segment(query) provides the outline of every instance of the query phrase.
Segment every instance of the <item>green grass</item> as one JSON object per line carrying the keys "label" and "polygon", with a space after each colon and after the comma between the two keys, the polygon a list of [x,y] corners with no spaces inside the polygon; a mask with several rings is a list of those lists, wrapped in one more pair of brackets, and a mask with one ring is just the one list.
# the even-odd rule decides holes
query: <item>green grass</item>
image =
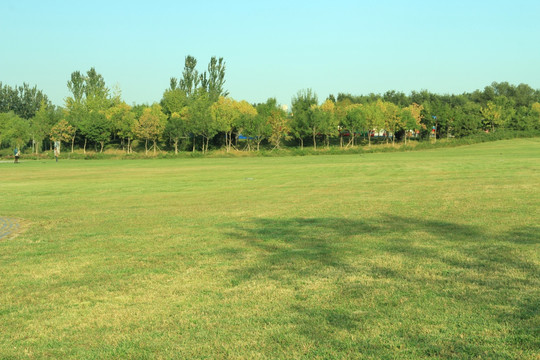
{"label": "green grass", "polygon": [[73,161],[27,161],[20,164],[0,163],[0,216],[22,219],[27,230],[14,238],[0,240],[0,359],[47,358],[100,359],[237,358],[242,359],[311,358],[384,358],[389,359],[450,358],[538,359],[540,346],[540,228],[539,224],[540,184],[540,138],[487,143],[429,151],[303,157]]}

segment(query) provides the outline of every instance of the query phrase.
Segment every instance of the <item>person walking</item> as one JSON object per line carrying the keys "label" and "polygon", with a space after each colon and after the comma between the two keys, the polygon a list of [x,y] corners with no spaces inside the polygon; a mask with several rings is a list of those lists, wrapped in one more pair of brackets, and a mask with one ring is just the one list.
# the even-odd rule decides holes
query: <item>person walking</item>
{"label": "person walking", "polygon": [[20,152],[18,148],[16,147],[15,146],[14,153],[14,159],[15,157],[14,163],[19,163]]}
{"label": "person walking", "polygon": [[58,142],[55,142],[54,149],[54,154],[56,162],[58,162],[58,159],[60,151]]}

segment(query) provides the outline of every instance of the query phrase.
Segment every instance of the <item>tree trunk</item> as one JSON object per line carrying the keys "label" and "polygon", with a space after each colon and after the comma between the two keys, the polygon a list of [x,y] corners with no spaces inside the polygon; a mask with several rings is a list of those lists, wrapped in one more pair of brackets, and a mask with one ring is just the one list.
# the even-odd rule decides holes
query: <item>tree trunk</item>
{"label": "tree trunk", "polygon": [[300,137],[301,146],[301,150],[303,150],[304,145],[303,144],[303,138]]}
{"label": "tree trunk", "polygon": [[371,131],[368,131],[368,145],[371,146]]}
{"label": "tree trunk", "polygon": [[154,138],[153,143],[153,152],[155,156],[156,154],[156,141]]}
{"label": "tree trunk", "polygon": [[128,154],[131,153],[131,140],[129,137],[128,139],[127,152]]}
{"label": "tree trunk", "polygon": [[148,139],[145,139],[145,155],[149,154],[148,153],[148,149],[147,147],[148,141]]}
{"label": "tree trunk", "polygon": [[340,137],[340,148],[343,148],[343,136],[340,132],[339,139]]}
{"label": "tree trunk", "polygon": [[175,139],[174,143],[175,151],[175,155],[179,154],[178,153],[178,139]]}
{"label": "tree trunk", "polygon": [[75,152],[74,151],[74,147],[75,133],[72,137],[71,146],[71,153]]}
{"label": "tree trunk", "polygon": [[87,142],[87,138],[85,137],[84,145],[83,149],[83,153],[86,154],[86,148]]}
{"label": "tree trunk", "polygon": [[101,147],[100,152],[101,154],[103,152],[104,144],[104,142],[100,142]]}
{"label": "tree trunk", "polygon": [[314,150],[316,150],[316,135],[317,134],[313,133],[313,142]]}

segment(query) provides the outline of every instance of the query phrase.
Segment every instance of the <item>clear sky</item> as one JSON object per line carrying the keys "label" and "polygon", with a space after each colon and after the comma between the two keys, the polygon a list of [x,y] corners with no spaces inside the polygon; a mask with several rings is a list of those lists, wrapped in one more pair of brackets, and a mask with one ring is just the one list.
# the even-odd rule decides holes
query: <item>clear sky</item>
{"label": "clear sky", "polygon": [[192,55],[197,58],[199,71],[205,71],[211,56],[224,57],[227,66],[225,87],[235,99],[258,103],[275,96],[281,104],[290,104],[291,99],[300,89],[313,88],[322,102],[328,95],[343,92],[356,95],[394,90],[407,92],[424,89],[439,93],[459,93],[480,89],[494,82],[526,83],[536,89],[540,88],[540,0],[488,1],[385,0],[375,1],[318,0],[302,1],[204,1],[120,1],[0,0],[0,82],[13,86],[26,82],[43,90],[56,105],[62,105],[69,94],[66,84],[74,70],[84,72],[93,67],[104,76],[107,85],[120,87],[123,99],[129,104],[159,101],[172,76],[181,77],[185,56]]}

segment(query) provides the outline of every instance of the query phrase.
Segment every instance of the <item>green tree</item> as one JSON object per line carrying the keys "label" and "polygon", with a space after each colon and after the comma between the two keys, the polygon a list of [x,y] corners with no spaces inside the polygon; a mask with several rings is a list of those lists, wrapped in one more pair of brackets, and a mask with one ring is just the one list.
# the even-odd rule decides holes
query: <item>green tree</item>
{"label": "green tree", "polygon": [[343,142],[343,138],[345,133],[346,127],[348,107],[352,105],[352,102],[348,99],[347,99],[337,101],[334,110],[334,114],[338,128],[339,132],[340,147],[342,148],[344,146]]}
{"label": "green tree", "polygon": [[189,128],[187,120],[187,115],[189,100],[185,91],[177,87],[176,83],[176,79],[172,78],[171,81],[171,87],[164,92],[161,104],[163,111],[168,117],[167,125],[165,129],[165,135],[173,145],[175,149],[175,154],[178,154],[178,145],[181,138],[187,138]]}
{"label": "green tree", "polygon": [[96,144],[100,144],[100,152],[103,152],[104,145],[110,141],[111,131],[111,122],[107,118],[105,114],[101,111],[94,111],[89,114],[89,120],[90,120],[85,128],[85,134],[88,139]]}
{"label": "green tree", "polygon": [[[123,102],[119,102],[107,110],[106,115],[112,129],[113,133],[121,139],[122,148],[128,153],[132,153],[131,144],[134,137],[133,129],[136,119],[135,114],[130,106]],[[125,142],[127,139],[127,145]]]}
{"label": "green tree", "polygon": [[36,113],[34,117],[30,121],[30,132],[32,137],[32,141],[33,149],[36,154],[40,152],[42,147],[43,142],[50,132],[52,125],[52,121],[53,114],[51,110],[47,105],[43,102],[39,109]]}
{"label": "green tree", "polygon": [[186,138],[188,134],[187,111],[189,110],[185,106],[180,113],[175,112],[171,114],[167,122],[164,132],[165,135],[173,145],[175,150],[175,154],[178,154],[178,145],[181,138]]}
{"label": "green tree", "polygon": [[[303,150],[303,139],[307,136],[312,135],[314,130],[317,127],[312,115],[313,115],[312,105],[318,105],[317,95],[310,89],[298,91],[297,95],[292,98],[292,117],[290,125],[291,132],[296,138],[300,140],[301,147]],[[316,143],[313,144],[316,148]]]}
{"label": "green tree", "polygon": [[346,147],[353,146],[355,145],[356,134],[366,130],[367,126],[367,117],[368,105],[356,104],[352,104],[347,107],[347,111],[342,123],[344,127],[349,133],[349,141]]}
{"label": "green tree", "polygon": [[[182,78],[179,82],[180,89],[189,97],[195,93],[197,88],[199,87],[200,79],[198,72],[196,69],[197,61],[193,56],[189,55],[185,59],[185,64],[183,73]],[[171,81],[171,85],[177,81],[173,78]]]}
{"label": "green tree", "polygon": [[[256,106],[257,115],[249,116],[244,116],[241,120],[242,124],[241,125],[243,133],[248,139],[249,142],[253,141],[256,146],[256,150],[259,151],[260,149],[260,145],[262,142],[270,137],[272,128],[269,123],[269,118],[271,115],[272,108],[267,109],[265,104],[260,104]],[[250,140],[251,137],[254,140]]]}
{"label": "green tree", "polygon": [[8,112],[12,111],[21,118],[28,120],[34,117],[36,113],[44,103],[46,107],[51,105],[51,104],[47,96],[40,90],[38,90],[36,86],[32,87],[29,84],[25,83],[21,86],[12,87],[4,85],[0,82],[0,112]]}
{"label": "green tree", "polygon": [[224,89],[225,79],[225,71],[226,67],[223,58],[212,57],[208,65],[208,73],[202,74],[201,81],[201,86],[207,90],[211,102],[218,101],[219,97],[227,97],[229,93]]}
{"label": "green tree", "polygon": [[[88,139],[98,142],[102,145],[106,142],[104,130],[104,117],[109,107],[113,106],[113,102],[109,95],[109,90],[106,86],[103,76],[96,72],[95,68],[92,67],[85,75],[78,71],[73,72],[67,86],[72,95],[66,99],[67,118],[77,132],[78,130],[84,138],[84,142],[83,151],[86,152],[86,147]],[[74,148],[75,133],[72,139],[72,153]],[[97,121],[97,124],[93,124],[92,121]],[[98,132],[101,135],[97,136]]]}
{"label": "green tree", "polygon": [[6,143],[14,147],[21,148],[28,143],[31,137],[30,133],[30,129],[28,121],[22,118],[17,115],[12,111],[6,113],[0,113],[0,144]]}
{"label": "green tree", "polygon": [[318,109],[320,120],[320,131],[325,137],[327,149],[330,145],[330,138],[335,137],[338,133],[338,120],[335,114],[336,105],[331,99],[327,99]]}
{"label": "green tree", "polygon": [[[248,146],[248,150],[250,150],[252,141],[253,140],[257,141],[257,148],[258,150],[261,139],[249,139],[250,136],[246,134],[246,125],[257,124],[252,122],[256,119],[253,119],[257,116],[257,112],[255,108],[245,100],[243,100],[235,103],[235,109],[237,114],[238,114],[234,121],[234,125],[237,130],[237,139],[240,134],[246,135],[248,137],[247,142]],[[254,128],[250,129],[254,131]]]}
{"label": "green tree", "polygon": [[210,111],[210,105],[211,105],[208,93],[203,88],[199,88],[193,96],[187,114],[188,122],[190,129],[194,135],[194,139],[193,150],[195,150],[195,140],[197,135],[199,135],[203,138],[202,149],[203,153],[207,152],[210,139],[214,137],[219,132],[219,125],[212,117]]}
{"label": "green tree", "polygon": [[373,131],[377,132],[384,127],[384,116],[383,111],[382,100],[377,100],[377,102],[364,105],[366,124],[368,131],[368,141],[369,147],[371,144],[371,132]]}
{"label": "green tree", "polygon": [[395,145],[395,134],[399,127],[400,121],[401,110],[398,106],[391,102],[383,101],[382,100],[379,102],[382,113],[384,120],[384,127],[386,131],[386,139],[388,144],[388,138],[391,132],[392,136],[392,145]]}

